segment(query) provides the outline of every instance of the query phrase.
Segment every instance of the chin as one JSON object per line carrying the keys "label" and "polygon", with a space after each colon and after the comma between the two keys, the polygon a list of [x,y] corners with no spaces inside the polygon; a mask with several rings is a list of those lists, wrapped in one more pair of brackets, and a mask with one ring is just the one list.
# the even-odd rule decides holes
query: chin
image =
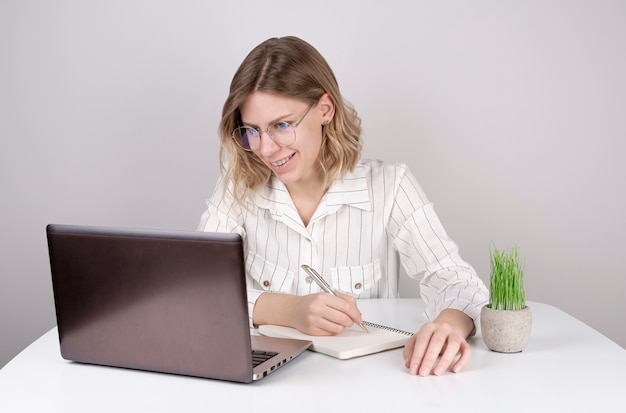
{"label": "chin", "polygon": [[283,174],[274,172],[274,176],[280,181],[284,184],[287,185],[291,184],[297,181],[291,174],[287,173]]}

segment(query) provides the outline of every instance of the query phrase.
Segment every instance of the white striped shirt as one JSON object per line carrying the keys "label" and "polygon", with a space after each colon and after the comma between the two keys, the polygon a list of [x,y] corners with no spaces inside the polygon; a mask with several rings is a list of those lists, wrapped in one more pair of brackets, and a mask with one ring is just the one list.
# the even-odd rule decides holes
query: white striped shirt
{"label": "white striped shirt", "polygon": [[320,202],[308,225],[304,225],[284,184],[275,177],[251,198],[247,209],[236,203],[232,196],[232,186],[224,193],[224,181],[220,179],[203,215],[198,229],[204,231],[240,233],[244,239],[249,309],[250,318],[256,301],[261,293],[268,291],[301,295],[319,292],[319,288],[301,268],[300,264],[307,264],[319,271],[333,288],[359,298],[394,298],[399,296],[400,264],[410,278],[420,279],[420,294],[426,304],[426,317],[431,321],[445,308],[459,309],[476,321],[482,306],[488,302],[488,291],[474,269],[459,257],[457,245],[448,237],[430,202],[405,164],[391,165],[380,161],[362,160],[352,173],[334,181]]}

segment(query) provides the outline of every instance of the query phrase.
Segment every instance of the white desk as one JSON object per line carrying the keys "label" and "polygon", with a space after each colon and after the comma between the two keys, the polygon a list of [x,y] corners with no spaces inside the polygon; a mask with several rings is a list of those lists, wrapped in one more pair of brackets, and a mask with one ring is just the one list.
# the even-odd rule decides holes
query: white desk
{"label": "white desk", "polygon": [[[524,353],[501,354],[488,351],[479,335],[471,339],[473,356],[463,373],[426,377],[410,376],[404,367],[400,349],[350,360],[341,361],[321,354],[307,352],[285,367],[257,383],[243,384],[71,363],[60,358],[57,332],[54,328],[27,348],[0,371],[0,412],[207,412],[336,412],[361,411],[386,413],[399,408],[410,412],[440,410],[465,412],[504,412],[504,406],[512,406],[512,411],[540,412],[545,411],[623,411],[623,394],[626,390],[626,350],[581,322],[552,306],[531,302],[534,322],[531,340]],[[359,306],[367,320],[413,330],[422,322],[421,301],[416,299],[397,300],[362,300]]]}

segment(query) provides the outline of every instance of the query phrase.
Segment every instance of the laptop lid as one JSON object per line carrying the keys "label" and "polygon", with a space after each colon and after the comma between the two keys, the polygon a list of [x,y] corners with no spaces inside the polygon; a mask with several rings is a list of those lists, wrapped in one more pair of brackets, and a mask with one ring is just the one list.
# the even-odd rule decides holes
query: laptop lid
{"label": "laptop lid", "polygon": [[[136,229],[51,224],[46,227],[61,354],[64,359],[86,363],[241,382],[249,382],[262,378],[306,350],[312,343],[298,340],[271,340],[250,334],[248,315],[242,239],[238,234]],[[262,363],[254,372],[252,365],[252,348],[258,340],[265,351],[278,352],[279,356]]]}

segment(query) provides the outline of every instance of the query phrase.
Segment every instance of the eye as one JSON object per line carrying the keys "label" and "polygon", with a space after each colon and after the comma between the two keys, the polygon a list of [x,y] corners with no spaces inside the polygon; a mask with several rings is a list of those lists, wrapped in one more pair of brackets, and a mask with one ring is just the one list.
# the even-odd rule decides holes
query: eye
{"label": "eye", "polygon": [[282,121],[284,122],[279,122],[273,125],[273,129],[278,132],[290,130],[292,127],[290,123],[286,122]]}

